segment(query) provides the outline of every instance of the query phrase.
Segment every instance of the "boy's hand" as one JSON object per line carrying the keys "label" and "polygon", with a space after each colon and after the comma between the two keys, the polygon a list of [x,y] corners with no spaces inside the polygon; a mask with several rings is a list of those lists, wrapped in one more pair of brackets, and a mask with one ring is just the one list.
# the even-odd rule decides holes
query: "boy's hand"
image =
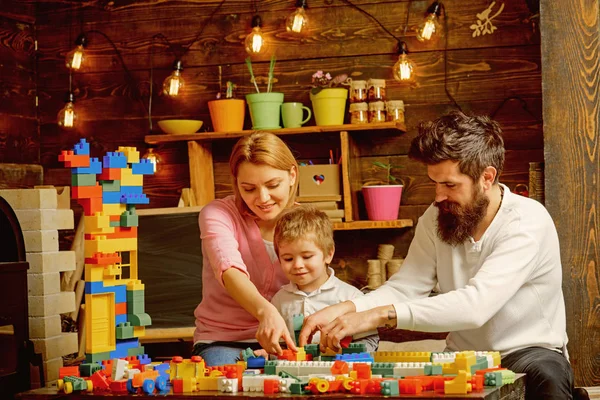
{"label": "boy's hand", "polygon": [[269,355],[267,351],[263,349],[258,349],[260,350],[254,350],[254,355],[257,357],[264,357],[266,361],[267,360],[269,359]]}
{"label": "boy's hand", "polygon": [[310,340],[316,331],[321,331],[328,324],[340,316],[350,312],[355,312],[356,309],[353,302],[346,301],[335,305],[327,307],[310,316],[304,320],[304,324],[299,336],[299,341],[298,345],[301,347],[305,346]]}
{"label": "boy's hand", "polygon": [[279,341],[282,337],[283,338],[288,348],[295,352],[297,351],[296,345],[290,335],[286,323],[275,307],[271,306],[259,313],[259,324],[256,335],[256,338],[265,351],[270,354],[282,355],[283,353]]}

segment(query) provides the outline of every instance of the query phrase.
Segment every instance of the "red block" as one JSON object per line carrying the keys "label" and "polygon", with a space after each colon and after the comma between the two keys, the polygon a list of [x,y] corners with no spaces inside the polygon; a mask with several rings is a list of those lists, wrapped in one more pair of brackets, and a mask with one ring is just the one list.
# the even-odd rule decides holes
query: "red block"
{"label": "red block", "polygon": [[85,264],[108,265],[112,265],[116,264],[121,263],[121,257],[116,253],[94,253],[94,256],[90,258],[85,258]]}
{"label": "red block", "polygon": [[405,378],[399,380],[399,384],[400,394],[420,394],[422,391],[422,385],[420,380],[418,379]]}
{"label": "red block", "polygon": [[264,382],[264,386],[263,390],[265,394],[274,394],[279,393],[279,380],[275,379],[265,379]]}
{"label": "red block", "polygon": [[84,215],[88,216],[92,216],[96,214],[95,213],[103,211],[103,204],[102,197],[95,197],[93,198],[79,198],[78,203],[84,208]]}
{"label": "red block", "polygon": [[99,370],[101,371],[96,371],[90,378],[93,384],[94,390],[94,392],[107,391],[109,390],[109,383],[104,372],[105,371]]}

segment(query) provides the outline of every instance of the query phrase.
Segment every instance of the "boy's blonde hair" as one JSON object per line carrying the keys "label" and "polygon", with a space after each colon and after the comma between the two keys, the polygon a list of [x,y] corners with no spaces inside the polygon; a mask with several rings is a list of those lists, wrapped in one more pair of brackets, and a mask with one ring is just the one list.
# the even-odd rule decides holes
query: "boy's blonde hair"
{"label": "boy's blonde hair", "polygon": [[[289,147],[278,137],[272,133],[264,132],[257,132],[239,139],[232,150],[229,161],[236,204],[239,210],[244,214],[255,215],[246,204],[241,197],[238,186],[237,179],[240,165],[245,162],[249,162],[255,165],[265,165],[280,170],[289,172],[294,169],[298,174],[298,165]],[[296,178],[295,183],[290,187],[289,196],[289,200],[285,207],[291,207],[295,202],[295,198],[298,187],[299,178]]]}
{"label": "boy's blonde hair", "polygon": [[333,234],[333,226],[326,213],[312,206],[297,206],[283,212],[280,216],[277,222],[274,233],[274,249],[279,256],[279,244],[286,242],[289,243],[300,239],[307,240],[312,240],[325,256],[332,254],[335,248]]}

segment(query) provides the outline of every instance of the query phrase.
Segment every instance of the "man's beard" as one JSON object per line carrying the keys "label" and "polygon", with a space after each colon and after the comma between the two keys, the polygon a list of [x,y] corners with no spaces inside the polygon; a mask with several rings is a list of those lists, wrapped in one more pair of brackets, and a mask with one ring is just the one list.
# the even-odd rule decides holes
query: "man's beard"
{"label": "man's beard", "polygon": [[471,202],[464,206],[462,206],[457,203],[446,200],[439,203],[434,203],[438,210],[438,226],[437,233],[441,240],[453,246],[459,245],[468,239],[473,233],[486,214],[489,203],[488,197],[484,195],[479,187],[475,186],[473,193],[473,198]]}

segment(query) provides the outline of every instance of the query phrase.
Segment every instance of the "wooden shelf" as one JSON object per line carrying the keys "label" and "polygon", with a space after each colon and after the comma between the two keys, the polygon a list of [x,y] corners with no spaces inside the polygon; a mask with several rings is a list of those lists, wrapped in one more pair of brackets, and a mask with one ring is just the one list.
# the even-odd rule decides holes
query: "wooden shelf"
{"label": "wooden shelf", "polygon": [[398,219],[400,220],[384,221],[362,221],[340,222],[334,222],[333,227],[334,231],[347,230],[380,229],[393,229],[409,227],[413,226],[413,221],[410,219]]}
{"label": "wooden shelf", "polygon": [[[354,131],[365,131],[391,129],[396,129],[405,132],[406,128],[405,123],[389,122],[384,123],[362,124],[352,124],[325,126],[308,126],[297,128],[286,128],[270,130],[264,130],[280,136],[287,135],[292,135],[313,134],[327,132]],[[145,136],[145,142],[149,144],[154,144],[171,142],[192,141],[208,141],[216,139],[220,139],[237,138],[249,135],[256,132],[260,132],[260,130],[242,130],[244,131],[224,132],[205,132],[186,135],[171,135],[165,134]]]}

